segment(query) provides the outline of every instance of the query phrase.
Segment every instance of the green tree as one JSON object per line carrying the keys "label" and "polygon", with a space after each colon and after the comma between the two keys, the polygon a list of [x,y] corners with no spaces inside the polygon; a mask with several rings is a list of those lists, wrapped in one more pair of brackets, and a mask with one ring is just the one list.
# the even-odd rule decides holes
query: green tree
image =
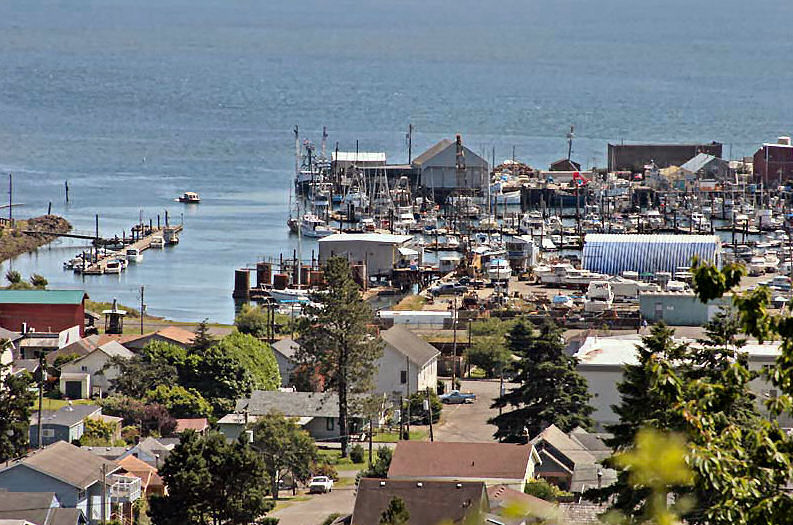
{"label": "green tree", "polygon": [[383,446],[379,446],[375,454],[375,457],[370,468],[367,470],[361,472],[361,477],[376,478],[387,478],[388,471],[391,463],[393,452],[391,448]]}
{"label": "green tree", "polygon": [[147,403],[157,403],[165,407],[172,416],[177,418],[200,417],[208,417],[212,415],[212,406],[203,398],[199,392],[193,389],[186,389],[178,385],[160,385],[145,394],[144,401]]}
{"label": "green tree", "polygon": [[393,497],[386,508],[381,514],[379,521],[379,525],[406,525],[410,519],[410,515],[403,499],[397,497]]}
{"label": "green tree", "polygon": [[194,352],[200,352],[209,348],[215,344],[216,340],[209,332],[208,319],[205,319],[200,322],[196,328],[195,336],[189,348]]}
{"label": "green tree", "polygon": [[328,289],[311,295],[313,304],[306,307],[300,323],[301,347],[297,355],[298,361],[315,370],[324,378],[326,388],[338,393],[339,407],[339,429],[341,437],[341,455],[346,458],[348,452],[349,416],[350,403],[354,394],[371,391],[376,361],[382,353],[382,345],[380,339],[372,334],[369,326],[373,321],[373,313],[368,304],[362,300],[359,288],[353,279],[350,266],[346,259],[339,257],[330,257],[324,267],[324,274]]}
{"label": "green tree", "polygon": [[[253,381],[252,388],[263,390],[275,390],[280,386],[281,380],[278,365],[273,352],[267,344],[260,341],[253,336],[248,334],[233,332],[220,340],[215,346],[220,353],[233,357],[238,361],[242,368],[250,372]],[[239,397],[239,392],[232,396]]]}
{"label": "green tree", "polygon": [[573,494],[565,491],[541,478],[528,480],[524,489],[525,493],[550,502],[558,502],[561,498],[572,497]]}
{"label": "green tree", "polygon": [[48,280],[43,276],[39,274],[33,274],[30,278],[30,282],[33,287],[37,289],[46,289],[48,284]]}
{"label": "green tree", "polygon": [[493,336],[486,336],[477,338],[469,349],[465,353],[467,361],[471,364],[480,368],[484,371],[487,377],[494,377],[506,369],[511,362],[511,354],[504,344],[503,337],[495,335]]}
{"label": "green tree", "polygon": [[235,318],[234,323],[240,333],[252,335],[257,338],[263,338],[267,336],[269,331],[268,320],[268,315],[261,307],[247,304],[243,304],[239,313]]}
{"label": "green tree", "polygon": [[119,371],[118,376],[111,380],[111,385],[115,393],[137,399],[141,399],[150,391],[162,385],[164,386],[180,384],[177,366],[180,362],[174,357],[179,354],[177,346],[159,342],[146,345],[141,353],[128,359],[117,357],[112,358],[108,363],[107,367],[117,367]]}
{"label": "green tree", "polygon": [[84,423],[84,432],[80,439],[80,446],[111,446],[113,443],[113,437],[115,426],[111,423],[103,421],[99,419],[87,418]]}
{"label": "green tree", "polygon": [[223,434],[211,433],[203,438],[188,430],[166,459],[159,472],[168,488],[168,496],[153,496],[150,501],[149,515],[155,525],[175,525],[184,524],[207,525],[247,525],[259,519],[275,506],[266,497],[267,478],[261,458],[243,442],[227,443]]}
{"label": "green tree", "polygon": [[301,429],[291,420],[278,413],[271,413],[257,419],[252,426],[255,450],[259,453],[262,459],[271,484],[270,491],[273,499],[278,499],[278,486],[279,482],[285,474],[290,474],[295,481],[307,481],[311,475],[311,467],[317,458],[317,449],[308,433]]}
{"label": "green tree", "polygon": [[[14,375],[10,374],[10,365],[0,366],[0,377],[4,377],[0,386],[0,462],[4,462],[24,454],[28,446],[29,434],[29,423],[31,415],[31,408],[35,399],[35,394],[29,389],[33,384],[32,377],[26,372]],[[6,346],[9,341],[5,341]]]}
{"label": "green tree", "polygon": [[523,319],[514,324],[507,337],[510,351],[520,358],[515,365],[519,385],[495,400],[493,408],[513,408],[489,420],[498,427],[495,436],[500,439],[516,440],[528,430],[529,437],[536,435],[549,425],[554,424],[562,430],[568,432],[579,426],[587,428],[593,424],[590,415],[593,409],[588,405],[589,396],[586,381],[576,370],[577,360],[565,354],[563,341],[560,329],[549,321],[542,323],[537,334],[529,322]]}
{"label": "green tree", "polygon": [[[427,395],[426,391],[412,393],[409,399],[410,405],[410,409],[411,421],[421,424],[429,424],[429,413],[424,407],[424,403],[427,399]],[[432,422],[436,424],[439,420],[443,409],[443,405],[439,397],[436,393],[431,391],[430,396],[430,403],[432,414]]]}

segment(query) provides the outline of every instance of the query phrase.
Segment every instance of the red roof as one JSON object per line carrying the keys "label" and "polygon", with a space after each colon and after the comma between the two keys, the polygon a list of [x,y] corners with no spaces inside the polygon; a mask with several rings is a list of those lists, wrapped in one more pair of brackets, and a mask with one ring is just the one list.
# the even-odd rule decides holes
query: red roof
{"label": "red roof", "polygon": [[193,430],[197,432],[201,432],[205,431],[209,427],[207,418],[185,418],[183,419],[176,419],[175,433],[180,433],[187,430]]}

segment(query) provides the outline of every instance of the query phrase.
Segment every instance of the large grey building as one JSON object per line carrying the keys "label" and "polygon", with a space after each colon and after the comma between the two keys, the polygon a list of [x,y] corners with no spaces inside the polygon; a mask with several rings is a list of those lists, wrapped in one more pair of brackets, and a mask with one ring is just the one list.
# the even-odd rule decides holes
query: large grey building
{"label": "large grey building", "polygon": [[414,159],[412,165],[418,174],[419,183],[427,192],[435,194],[436,200],[456,190],[462,190],[478,193],[486,189],[489,176],[489,166],[487,161],[462,144],[461,136],[457,134],[455,142],[445,138]]}
{"label": "large grey building", "polygon": [[405,247],[414,239],[409,235],[401,235],[374,233],[364,233],[358,234],[338,233],[319,239],[319,260],[322,265],[331,257],[336,256],[346,258],[353,265],[365,264],[368,276],[390,276],[395,264],[400,258],[398,248]]}
{"label": "large grey building", "polygon": [[659,168],[664,168],[672,166],[680,166],[700,153],[706,153],[721,159],[722,153],[722,144],[715,142],[708,144],[608,144],[607,153],[608,171],[624,171],[639,172],[643,171],[644,166],[652,162]]}

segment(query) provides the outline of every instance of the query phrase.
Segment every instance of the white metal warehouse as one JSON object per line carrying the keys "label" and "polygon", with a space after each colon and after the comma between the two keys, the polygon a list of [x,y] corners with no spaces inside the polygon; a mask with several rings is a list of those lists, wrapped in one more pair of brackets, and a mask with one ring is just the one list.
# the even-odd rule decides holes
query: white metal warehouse
{"label": "white metal warehouse", "polygon": [[719,237],[715,235],[631,234],[586,234],[583,252],[583,267],[590,271],[618,276],[624,271],[633,271],[641,273],[654,273],[662,271],[674,273],[677,267],[690,266],[694,255],[702,260],[721,266],[721,242]]}

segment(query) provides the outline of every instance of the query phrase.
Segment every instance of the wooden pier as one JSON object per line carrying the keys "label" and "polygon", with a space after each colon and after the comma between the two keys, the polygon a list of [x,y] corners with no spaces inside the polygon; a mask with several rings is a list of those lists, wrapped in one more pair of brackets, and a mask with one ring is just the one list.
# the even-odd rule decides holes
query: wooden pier
{"label": "wooden pier", "polygon": [[[99,275],[104,274],[108,263],[113,260],[126,256],[125,251],[131,249],[136,249],[142,252],[151,248],[153,238],[158,237],[162,237],[166,245],[178,243],[178,234],[184,229],[182,224],[174,226],[168,226],[160,228],[145,228],[145,234],[141,231],[142,236],[130,244],[125,245],[120,251],[122,255],[114,256],[103,256],[83,270],[81,273],[89,275]],[[167,241],[171,238],[171,242]]]}

